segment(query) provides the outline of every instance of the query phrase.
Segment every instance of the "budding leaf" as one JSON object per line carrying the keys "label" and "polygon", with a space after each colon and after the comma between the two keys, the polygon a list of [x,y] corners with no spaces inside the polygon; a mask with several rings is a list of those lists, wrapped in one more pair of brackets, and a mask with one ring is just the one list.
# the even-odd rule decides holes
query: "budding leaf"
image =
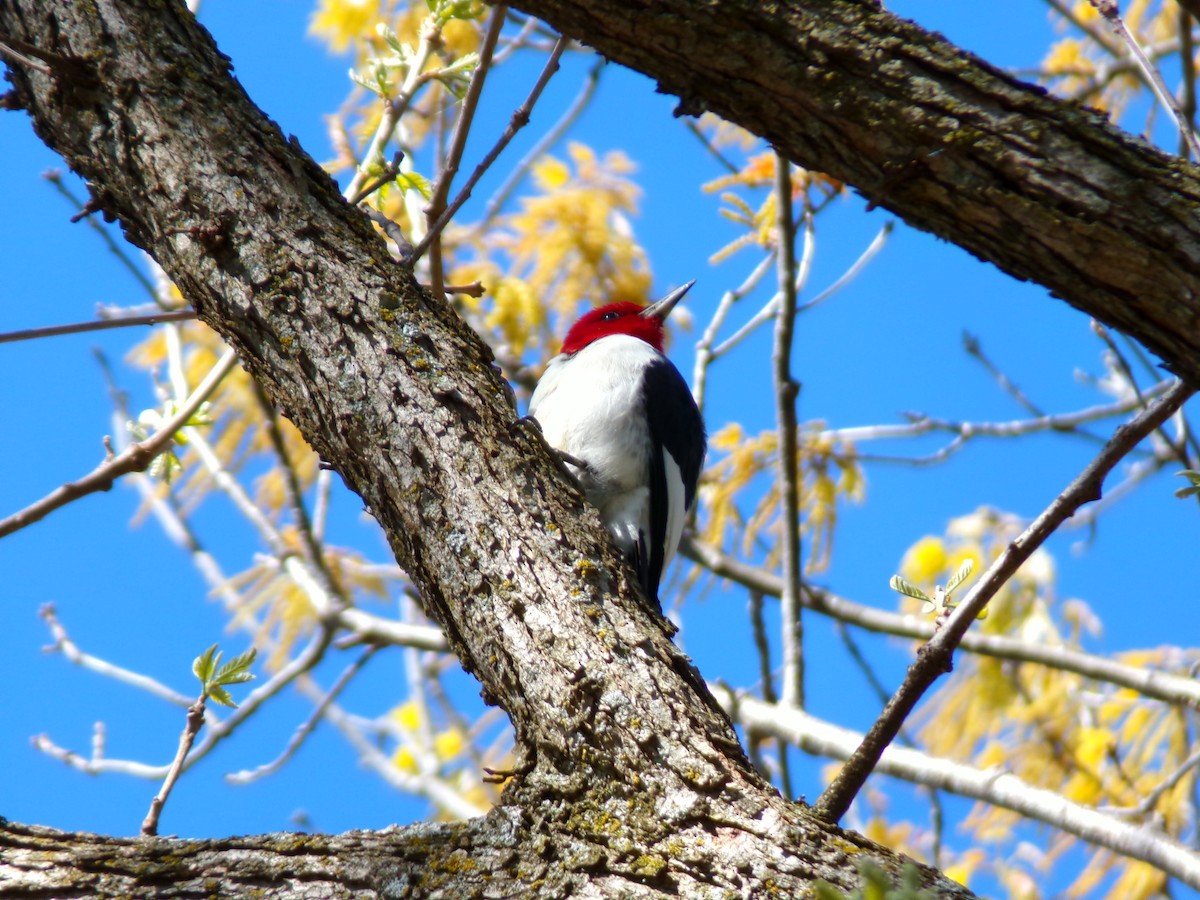
{"label": "budding leaf", "polygon": [[889,587],[897,592],[932,605],[936,605],[934,600],[921,590],[909,583],[899,575],[893,575],[889,582]]}
{"label": "budding leaf", "polygon": [[255,647],[221,665],[222,654],[215,643],[193,662],[193,672],[202,684],[202,696],[225,706],[236,708],[236,704],[226,689],[226,685],[245,683],[255,677],[248,669],[256,657],[257,651]]}
{"label": "budding leaf", "polygon": [[956,573],[952,576],[945,589],[945,593],[949,595],[961,584],[968,578],[973,569],[973,560],[966,558]]}

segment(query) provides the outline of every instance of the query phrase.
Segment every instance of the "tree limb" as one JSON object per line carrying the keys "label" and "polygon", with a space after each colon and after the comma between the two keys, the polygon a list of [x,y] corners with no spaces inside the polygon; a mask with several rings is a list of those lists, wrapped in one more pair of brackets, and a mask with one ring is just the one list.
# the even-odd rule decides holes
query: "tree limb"
{"label": "tree limb", "polygon": [[[470,896],[486,878],[489,892],[515,896],[556,895],[637,896],[758,893],[768,880],[781,895],[804,895],[819,878],[847,891],[859,881],[853,860],[867,855],[895,875],[904,862],[889,851],[815,820],[803,807],[785,802],[749,765],[725,716],[662,622],[641,604],[634,579],[601,524],[535,430],[520,422],[488,349],[447,304],[433,301],[406,268],[395,264],[364,214],[346,204],[331,179],[248,100],[211,39],[181,4],[142,0],[101,0],[83,5],[16,0],[0,5],[0,33],[43,50],[51,72],[17,66],[10,71],[16,98],[30,112],[39,135],[90,183],[94,203],[119,220],[128,239],[154,257],[202,319],[231,344],[271,399],[365,502],[384,528],[391,548],[466,669],[480,678],[486,700],[504,707],[515,727],[518,761],[499,808],[463,826],[415,826],[391,837],[395,854],[377,866],[349,853],[340,870],[345,887],[401,883],[445,877],[444,895]],[[182,844],[113,844],[108,852],[161,862]],[[921,879],[941,897],[970,895],[926,868]],[[246,842],[189,842],[189,848],[239,851]],[[276,839],[298,858],[316,839]],[[237,852],[209,860],[214,865],[235,866]],[[109,896],[138,896],[124,887]],[[399,870],[406,853],[414,868]]]}
{"label": "tree limb", "polygon": [[658,81],[660,90],[680,97],[679,114],[715,113],[761,136],[793,162],[852,184],[871,204],[892,210],[911,225],[949,240],[1019,279],[1036,281],[1080,310],[1137,338],[1194,386],[1200,386],[1200,188],[1196,168],[1119,130],[1098,112],[1048,95],[1043,88],[1020,81],[869,0],[821,0],[800,4],[764,4],[754,0],[726,0],[698,5],[689,0],[519,0],[511,5],[542,18],[563,33]]}

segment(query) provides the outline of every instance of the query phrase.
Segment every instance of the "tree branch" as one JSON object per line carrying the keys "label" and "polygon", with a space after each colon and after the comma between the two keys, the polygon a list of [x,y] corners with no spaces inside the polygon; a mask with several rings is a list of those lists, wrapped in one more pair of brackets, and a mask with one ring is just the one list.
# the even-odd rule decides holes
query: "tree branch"
{"label": "tree branch", "polygon": [[0,521],[0,538],[33,524],[55,510],[91,493],[109,490],[117,478],[129,473],[144,471],[156,457],[165,451],[179,430],[185,426],[216,387],[237,362],[236,354],[229,350],[187,399],[177,413],[168,420],[150,437],[143,441],[134,443],[118,455],[112,456],[86,476],[76,481],[62,485],[42,499]]}
{"label": "tree branch", "polygon": [[[908,748],[888,747],[877,762],[876,772],[1004,808],[1120,854],[1149,863],[1194,888],[1200,888],[1200,857],[1190,848],[1142,823],[1133,823],[1065,799],[1060,793],[1031,785],[1015,775],[999,769],[984,770]],[[715,688],[716,696],[749,733],[785,739],[810,754],[839,759],[849,759],[864,740],[862,734],[825,722],[801,710],[789,709],[722,688]]]}
{"label": "tree branch", "polygon": [[1195,391],[1180,381],[1164,396],[1116,432],[1098,455],[989,567],[926,645],[921,648],[905,679],[857,749],[816,803],[814,810],[821,817],[833,822],[840,820],[878,760],[924,692],[938,677],[952,669],[952,655],[965,633],[989,601],[1039,546],[1083,504],[1100,499],[1104,477],[1144,438],[1171,416]]}
{"label": "tree branch", "polygon": [[1200,255],[1187,250],[1200,245],[1200,180],[1194,167],[1126,135],[1096,112],[1048,95],[1043,88],[1020,81],[869,0],[820,0],[803,4],[763,4],[753,0],[724,0],[698,8],[689,0],[631,4],[620,0],[518,0],[512,5],[546,20],[558,30],[659,81],[659,90],[681,97],[678,112],[692,116],[709,110],[760,135],[791,161],[854,185],[871,203],[892,210],[911,225],[951,241],[1018,278],[1038,282],[1075,307],[1137,338],[1192,384],[1200,380]]}

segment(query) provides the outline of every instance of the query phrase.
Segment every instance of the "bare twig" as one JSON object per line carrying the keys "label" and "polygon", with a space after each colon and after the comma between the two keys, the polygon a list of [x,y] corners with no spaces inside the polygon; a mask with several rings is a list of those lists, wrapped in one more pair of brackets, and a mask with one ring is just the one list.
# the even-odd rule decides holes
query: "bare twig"
{"label": "bare twig", "polygon": [[1196,749],[1172,773],[1159,784],[1145,795],[1137,805],[1132,807],[1117,807],[1109,806],[1101,807],[1102,811],[1111,815],[1129,818],[1138,818],[1143,817],[1152,811],[1160,799],[1200,764],[1200,749]]}
{"label": "bare twig", "polygon": [[[783,670],[780,701],[786,706],[804,707],[804,670],[801,592],[800,479],[796,413],[796,403],[800,388],[791,371],[791,356],[797,300],[797,268],[792,211],[792,184],[790,162],[778,154],[775,158],[777,211],[777,277],[780,293],[780,303],[777,309],[772,359],[777,431],[780,487],[783,518],[781,620]],[[807,259],[812,245],[812,213],[806,208],[804,217]]]}
{"label": "bare twig", "polygon": [[997,382],[1001,388],[1007,393],[1023,408],[1034,416],[1041,417],[1046,415],[1044,411],[1030,400],[1018,386],[1000,369],[992,361],[983,351],[980,341],[976,336],[964,331],[962,337],[962,342],[965,352],[980,363]]}
{"label": "bare twig", "polygon": [[415,261],[413,246],[399,225],[380,211],[365,203],[360,205],[359,209],[378,225],[397,247],[401,263],[408,265]]}
{"label": "bare twig", "polygon": [[855,261],[832,284],[797,308],[797,312],[805,312],[822,303],[841,290],[858,276],[866,266],[884,247],[894,228],[894,220],[887,220],[872,240]]}
{"label": "bare twig", "polygon": [[[376,744],[337,703],[330,703],[324,716],[346,739],[358,754],[361,762],[390,785],[400,790],[426,797],[438,806],[458,818],[466,819],[486,813],[486,809],[475,803],[436,774],[408,774],[397,767],[389,756],[381,750]],[[308,679],[302,679],[296,687],[315,702],[319,701],[322,692]]]}
{"label": "bare twig", "polygon": [[[524,102],[514,113],[505,131],[472,173],[451,204],[438,214],[425,237],[416,249],[415,254],[418,259],[423,252],[435,242],[448,223],[470,196],[476,184],[515,136],[529,121],[532,110],[550,79],[558,69],[561,56],[569,43],[569,39],[561,37],[552,51],[538,79]],[[458,133],[456,129],[455,140],[457,145]]]}
{"label": "bare twig", "polygon": [[935,680],[952,667],[952,655],[968,628],[994,595],[1041,544],[1083,504],[1099,499],[1104,478],[1137,444],[1177,410],[1195,391],[1180,381],[1162,399],[1116,431],[1110,441],[1084,470],[992,564],[942,626],[919,652],[904,681],[862,742],[815,805],[814,812],[826,821],[837,822],[843,815],[915,704]]}
{"label": "bare twig", "polygon": [[34,70],[38,71],[47,76],[52,76],[52,71],[50,67],[17,50],[12,44],[21,45],[22,43],[6,36],[0,42],[0,55],[14,62]]}
{"label": "bare twig", "polygon": [[537,160],[550,150],[576,121],[590,103],[598,84],[600,74],[605,64],[605,60],[599,60],[590,69],[578,94],[556,123],[549,129],[525,155],[508,176],[503,184],[489,199],[480,220],[474,227],[474,233],[478,234],[492,222]]}
{"label": "bare twig", "polygon": [[226,774],[225,781],[235,784],[247,784],[276,772],[292,758],[315,728],[330,706],[380,647],[376,645],[367,648],[351,665],[347,667],[328,691],[324,695],[308,719],[297,729],[280,755],[270,762],[252,769]]}
{"label": "bare twig", "polygon": [[696,358],[693,379],[693,391],[698,407],[703,410],[708,370],[716,356],[713,346],[718,334],[734,304],[742,299],[755,289],[775,262],[777,252],[773,247],[760,261],[742,283],[735,289],[724,293],[714,314],[696,346]]}
{"label": "bare twig", "polygon": [[141,834],[145,836],[156,836],[159,819],[164,805],[183,770],[184,762],[203,723],[206,703],[206,697],[202,695],[188,708],[185,727],[181,735],[176,754],[162,786],[153,799],[149,810],[141,826]]}
{"label": "bare twig", "polygon": [[[826,300],[835,293],[843,288],[859,274],[865,266],[883,247],[892,229],[892,222],[884,225],[856,261],[831,285],[811,299],[797,308],[797,312],[806,311]],[[712,360],[727,354],[755,330],[774,316],[780,300],[780,294],[776,293],[756,314],[731,336],[709,352]],[[802,278],[798,278],[797,290],[801,287]],[[817,210],[812,209],[814,216]]]}
{"label": "bare twig", "polygon": [[[129,272],[152,299],[157,308],[165,309],[162,300],[157,293],[154,285],[143,269],[130,256],[128,252],[129,245],[123,242],[118,242],[109,230],[90,216],[86,220],[88,225],[107,248]],[[80,213],[84,212],[86,207],[67,186],[63,179],[61,170],[53,168],[43,173],[42,177],[46,180]]]}
{"label": "bare twig", "polygon": [[[289,504],[309,562],[322,584],[324,591],[339,598],[339,606],[349,605],[350,600],[340,589],[327,564],[323,550],[314,533],[295,468],[288,454],[277,411],[256,379],[251,379],[255,395],[263,415],[267,433],[278,463]],[[306,445],[307,452],[312,452]]]}
{"label": "bare twig", "polygon": [[36,328],[4,333],[0,333],[0,343],[4,343],[104,330],[190,320],[195,318],[195,313],[189,309],[180,311],[156,313],[151,315],[135,316]]}
{"label": "bare twig", "polygon": [[[475,281],[468,284],[456,285],[443,285],[443,291],[448,295],[456,294],[478,298],[483,297],[487,290],[480,281]],[[426,288],[431,286],[423,285]]]}
{"label": "bare twig", "polygon": [[1192,30],[1194,8],[1200,4],[1181,2],[1178,21],[1178,32],[1180,39],[1180,60],[1182,71],[1182,82],[1183,100],[1181,104],[1181,110],[1186,126],[1186,131],[1181,131],[1177,153],[1181,156],[1185,156],[1188,150],[1186,134],[1195,132],[1195,121],[1197,109],[1195,51]]}
{"label": "bare twig", "polygon": [[507,13],[507,5],[499,5],[493,11],[492,18],[479,54],[479,60],[465,94],[449,152],[445,156],[443,167],[434,186],[432,196],[424,210],[426,219],[431,225],[425,236],[419,242],[413,256],[414,262],[432,247],[429,260],[430,274],[435,296],[441,300],[443,279],[439,235],[439,231],[433,226],[446,209],[447,198],[454,178],[457,173],[478,102],[490,67],[492,55]]}
{"label": "bare twig", "polygon": [[[888,697],[887,690],[845,623],[838,620],[835,624],[835,629],[845,648],[881,704],[886,704]],[[931,828],[933,845],[931,849],[930,860],[935,867],[941,868],[942,840],[942,825],[944,821],[944,813],[940,795],[936,788],[927,788],[930,805]],[[916,745],[903,728],[898,733],[898,740],[904,747],[915,747]],[[765,694],[763,699],[769,701]]]}
{"label": "bare twig", "polygon": [[856,426],[824,431],[819,434],[822,440],[843,441],[859,444],[870,441],[909,438],[940,431],[956,434],[955,439],[945,447],[929,455],[913,458],[888,457],[859,453],[857,459],[866,460],[901,462],[918,465],[941,462],[975,438],[990,437],[1006,438],[1047,431],[1068,433],[1099,442],[1100,438],[1082,430],[1079,426],[1144,408],[1144,401],[1162,395],[1174,384],[1174,379],[1166,379],[1144,391],[1141,398],[1133,396],[1112,403],[1093,406],[1073,412],[1048,415],[1033,419],[1013,420],[1005,422],[954,422],[916,413],[909,414],[915,420],[907,424]]}
{"label": "bare twig", "polygon": [[685,118],[684,123],[689,132],[698,139],[712,157],[730,174],[736,174],[740,171],[738,166],[721,152],[703,131],[697,121],[691,118]]}
{"label": "bare twig", "polygon": [[[1141,405],[1145,407],[1145,400],[1129,361],[1117,345],[1108,329],[1093,318],[1091,324],[1093,333],[1097,335],[1109,350],[1113,364],[1129,389],[1135,396]],[[1188,468],[1190,464],[1185,446],[1176,444],[1166,433],[1161,425],[1156,432],[1183,468]]]}
{"label": "bare twig", "polygon": [[47,652],[61,652],[68,661],[101,676],[128,685],[173,704],[185,708],[193,702],[192,698],[173,690],[155,679],[113,664],[80,650],[59,620],[53,604],[44,604],[38,613],[46,623],[54,639],[54,644],[44,648]]}
{"label": "bare twig", "polygon": [[1180,109],[1173,95],[1163,80],[1157,68],[1148,58],[1135,37],[1129,30],[1119,13],[1117,0],[1090,0],[1091,4],[1098,10],[1121,40],[1125,43],[1162,106],[1171,113],[1190,154],[1191,159],[1200,160],[1200,143],[1190,125],[1187,117]]}
{"label": "bare twig", "polygon": [[178,412],[148,439],[135,443],[118,455],[112,456],[81,480],[64,484],[42,499],[0,521],[0,538],[26,527],[65,505],[91,493],[109,490],[117,478],[128,473],[142,471],[161,453],[165,451],[177,432],[186,425],[209,395],[236,364],[236,354],[229,349],[183,404]]}

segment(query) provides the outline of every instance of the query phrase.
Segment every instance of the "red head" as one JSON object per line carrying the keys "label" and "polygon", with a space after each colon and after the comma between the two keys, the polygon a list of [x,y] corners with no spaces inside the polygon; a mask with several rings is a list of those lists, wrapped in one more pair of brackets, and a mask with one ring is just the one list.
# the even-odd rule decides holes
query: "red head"
{"label": "red head", "polygon": [[602,338],[612,335],[625,334],[642,340],[662,353],[664,340],[664,321],[673,307],[695,282],[690,282],[659,301],[646,307],[630,302],[612,303],[590,311],[583,316],[571,327],[564,340],[561,353],[573,354]]}

